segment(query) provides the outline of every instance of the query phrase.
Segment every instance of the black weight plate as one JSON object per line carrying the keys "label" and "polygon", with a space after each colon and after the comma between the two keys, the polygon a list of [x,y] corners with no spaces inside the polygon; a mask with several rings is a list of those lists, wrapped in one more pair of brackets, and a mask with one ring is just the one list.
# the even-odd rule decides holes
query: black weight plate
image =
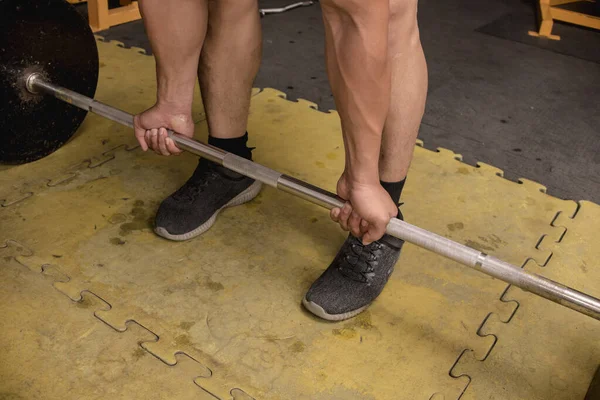
{"label": "black weight plate", "polygon": [[19,164],[37,160],[53,152],[70,139],[86,116],[86,112],[49,96],[32,95],[25,89],[23,77],[32,72],[38,72],[47,80],[90,97],[94,96],[98,78],[98,58],[96,41],[87,23],[70,4],[62,0],[0,0],[0,163]]}

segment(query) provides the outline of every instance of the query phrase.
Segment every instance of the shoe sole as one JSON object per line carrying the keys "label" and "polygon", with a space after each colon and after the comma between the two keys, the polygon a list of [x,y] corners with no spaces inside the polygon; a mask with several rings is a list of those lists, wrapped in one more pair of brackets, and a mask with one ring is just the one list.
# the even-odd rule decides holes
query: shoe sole
{"label": "shoe sole", "polygon": [[344,313],[338,314],[330,314],[325,311],[322,307],[304,297],[302,301],[303,306],[309,311],[313,314],[323,319],[331,321],[339,321],[348,319],[353,317],[359,314],[365,310],[369,305],[364,306],[359,308],[355,310]]}
{"label": "shoe sole", "polygon": [[164,228],[160,227],[156,227],[154,231],[158,235],[167,239],[175,241],[185,241],[200,235],[205,232],[213,226],[219,213],[226,208],[236,206],[248,202],[256,197],[260,193],[262,186],[262,182],[256,181],[242,192],[216,211],[208,220],[197,228],[189,232],[182,234],[171,234]]}

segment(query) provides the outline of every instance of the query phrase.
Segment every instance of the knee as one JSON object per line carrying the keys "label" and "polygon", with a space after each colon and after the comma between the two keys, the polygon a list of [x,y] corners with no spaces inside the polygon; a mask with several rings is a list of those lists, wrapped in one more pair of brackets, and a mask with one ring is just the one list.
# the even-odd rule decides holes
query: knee
{"label": "knee", "polygon": [[392,50],[392,53],[396,52],[403,47],[410,45],[414,45],[419,43],[419,36],[417,20],[417,12],[418,0],[389,0],[390,7],[389,30],[389,46]]}
{"label": "knee", "polygon": [[327,11],[334,10],[334,9],[339,10],[349,10],[360,5],[360,0],[321,0],[320,3],[323,8]]}
{"label": "knee", "polygon": [[320,0],[320,4],[323,12],[326,15],[344,16],[354,18],[358,17],[367,13],[375,11],[387,10],[388,6],[390,0],[371,0],[367,1],[361,0]]}
{"label": "knee", "polygon": [[248,16],[253,16],[258,17],[258,0],[209,0],[208,4],[209,6],[209,17],[211,20],[215,18],[219,19],[234,20],[239,20],[240,18],[244,18]]}
{"label": "knee", "polygon": [[404,21],[407,19],[416,19],[417,8],[418,0],[389,0],[390,14],[390,22],[399,21]]}

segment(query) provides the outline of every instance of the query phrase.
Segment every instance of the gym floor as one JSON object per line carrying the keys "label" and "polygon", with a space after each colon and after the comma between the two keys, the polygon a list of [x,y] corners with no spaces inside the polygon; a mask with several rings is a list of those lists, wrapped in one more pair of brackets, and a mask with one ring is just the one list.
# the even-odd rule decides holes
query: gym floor
{"label": "gym floor", "polygon": [[[153,219],[160,202],[187,179],[197,163],[192,154],[164,158],[138,150],[130,129],[90,113],[71,141],[41,161],[2,169],[0,179],[0,399],[174,399],[439,400],[494,399],[561,400],[584,399],[600,362],[600,323],[407,242],[383,295],[356,318],[334,324],[306,312],[299,303],[304,293],[332,259],[346,236],[321,208],[266,186],[254,201],[224,211],[210,231],[188,242],[170,242],[153,233]],[[557,43],[526,35],[536,24],[530,4],[511,0],[420,1],[421,35],[429,63],[429,99],[418,143],[403,196],[406,221],[600,298],[599,239],[600,206],[598,129],[600,118],[594,97],[600,90],[600,33],[558,23],[554,31],[563,38]],[[264,17],[264,59],[251,102],[249,128],[257,162],[331,191],[343,166],[343,147],[337,114],[315,111],[334,108],[323,65],[322,30],[318,5]],[[96,100],[134,113],[153,104],[155,87],[154,60],[133,47],[150,50],[140,20],[98,33],[100,72]],[[206,139],[207,128],[198,90],[193,111],[198,139]],[[260,1],[263,8],[287,4],[288,0]]]}

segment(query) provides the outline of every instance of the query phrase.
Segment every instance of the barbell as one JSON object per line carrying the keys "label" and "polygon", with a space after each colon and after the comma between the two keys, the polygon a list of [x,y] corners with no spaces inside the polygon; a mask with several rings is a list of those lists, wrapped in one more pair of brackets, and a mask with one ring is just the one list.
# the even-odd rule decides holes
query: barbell
{"label": "barbell", "polygon": [[[133,127],[133,115],[97,101],[93,99],[98,77],[98,57],[95,39],[85,20],[64,0],[0,0],[0,17],[4,21],[2,37],[0,41],[0,93],[2,97],[0,131],[0,162],[15,164],[28,162],[44,157],[57,149],[71,137],[83,120],[87,112],[92,112],[129,127]],[[600,300],[539,275],[530,272],[457,242],[397,219],[392,219],[387,226],[386,233],[426,249],[525,290],[594,318],[600,321]],[[177,146],[251,178],[330,210],[344,205],[344,200],[325,190],[222,150],[176,133],[169,130],[169,136]]]}

